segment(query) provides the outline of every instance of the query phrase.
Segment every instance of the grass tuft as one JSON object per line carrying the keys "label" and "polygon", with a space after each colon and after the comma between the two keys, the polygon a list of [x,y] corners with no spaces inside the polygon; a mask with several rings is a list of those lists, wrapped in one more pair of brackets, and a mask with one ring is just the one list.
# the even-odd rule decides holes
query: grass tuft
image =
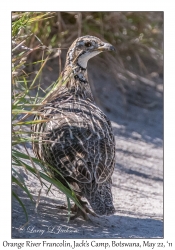
{"label": "grass tuft", "polygon": [[[40,196],[43,186],[47,187],[48,193],[51,192],[51,186],[54,185],[59,190],[66,195],[68,203],[68,217],[70,218],[70,199],[76,203],[81,208],[82,208],[74,192],[68,184],[69,188],[65,187],[59,180],[55,179],[53,174],[55,170],[63,178],[61,174],[51,166],[46,165],[43,161],[39,160],[31,155],[30,154],[27,148],[32,146],[31,145],[34,140],[31,137],[31,125],[45,122],[47,121],[44,119],[33,121],[34,115],[42,115],[39,111],[44,100],[52,93],[59,81],[55,82],[49,88],[44,90],[45,96],[44,98],[40,98],[38,93],[40,89],[40,85],[36,86],[35,82],[38,81],[41,74],[49,57],[49,53],[46,57],[43,53],[43,48],[40,48],[39,43],[37,46],[37,50],[41,50],[43,55],[41,59],[30,64],[28,66],[35,64],[41,65],[32,82],[29,78],[29,74],[25,72],[27,57],[35,50],[28,47],[28,42],[30,42],[31,36],[36,37],[36,36],[33,32],[34,26],[53,17],[53,13],[26,13],[21,13],[12,15],[12,166],[13,164],[12,173],[12,181],[13,185],[12,188],[13,190],[15,184],[24,191],[30,199],[32,203],[35,202],[35,208],[37,209],[41,198]],[[30,191],[25,184],[25,180],[20,173],[21,168],[28,174],[32,175],[39,180],[41,187],[38,193],[37,201],[35,201]],[[24,202],[21,200],[16,192],[12,190],[13,196],[20,204],[24,212],[27,221],[28,223],[28,218],[27,209]],[[37,86],[37,90],[33,95],[33,91]],[[18,148],[24,148],[24,153]],[[44,44],[39,38],[40,44]],[[34,141],[38,143],[38,140]]]}

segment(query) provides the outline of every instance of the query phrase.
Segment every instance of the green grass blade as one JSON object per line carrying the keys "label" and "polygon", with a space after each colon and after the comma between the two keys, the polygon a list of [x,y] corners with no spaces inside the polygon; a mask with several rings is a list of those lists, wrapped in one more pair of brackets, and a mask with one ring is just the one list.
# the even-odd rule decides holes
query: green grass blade
{"label": "green grass blade", "polygon": [[25,207],[23,203],[16,193],[13,191],[12,190],[12,194],[15,199],[16,197],[17,202],[18,201],[22,208],[25,214],[27,222],[28,222],[28,214]]}
{"label": "green grass blade", "polygon": [[48,121],[46,120],[32,120],[32,121],[18,122],[15,124],[14,125],[14,126],[23,125],[29,125],[43,123]]}
{"label": "green grass blade", "polygon": [[13,176],[12,177],[12,182],[16,183],[20,188],[21,186],[21,189],[25,191],[32,202],[34,202],[34,200],[32,196],[24,183],[23,182],[23,186],[22,184],[18,179]]}

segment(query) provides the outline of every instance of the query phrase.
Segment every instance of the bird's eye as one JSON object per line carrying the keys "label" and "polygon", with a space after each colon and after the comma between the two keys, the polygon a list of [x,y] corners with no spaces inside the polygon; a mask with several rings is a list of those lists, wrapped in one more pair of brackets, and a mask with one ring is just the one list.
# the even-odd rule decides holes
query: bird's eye
{"label": "bird's eye", "polygon": [[93,45],[89,42],[86,42],[85,45],[87,47],[91,47]]}

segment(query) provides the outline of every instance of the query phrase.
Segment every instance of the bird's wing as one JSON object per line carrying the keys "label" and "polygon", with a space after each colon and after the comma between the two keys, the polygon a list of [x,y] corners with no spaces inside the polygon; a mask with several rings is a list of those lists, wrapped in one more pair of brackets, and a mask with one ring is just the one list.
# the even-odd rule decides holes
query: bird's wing
{"label": "bird's wing", "polygon": [[[94,180],[97,183],[104,183],[112,174],[114,169],[115,147],[114,139],[110,122],[107,119],[103,112],[95,107],[86,106],[82,104],[80,110],[78,103],[71,106],[69,102],[61,104],[64,106],[58,105],[61,111],[59,112],[58,108],[52,109],[52,119],[46,123],[43,129],[48,132],[43,133],[43,142],[40,148],[42,152],[39,153],[45,157],[43,159],[63,174],[64,177],[69,176],[81,183],[89,183]],[[45,109],[49,112],[49,109]]]}

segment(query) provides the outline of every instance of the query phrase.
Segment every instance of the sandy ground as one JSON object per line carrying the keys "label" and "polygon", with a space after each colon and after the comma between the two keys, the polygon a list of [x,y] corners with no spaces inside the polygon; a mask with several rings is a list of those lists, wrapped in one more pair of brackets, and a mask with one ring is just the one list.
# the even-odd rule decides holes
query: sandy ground
{"label": "sandy ground", "polygon": [[[25,218],[21,208],[16,200],[13,200],[12,207],[12,238],[163,238],[163,106],[162,95],[158,93],[156,99],[156,105],[151,109],[146,109],[132,105],[125,107],[122,97],[116,86],[114,79],[108,77],[106,72],[99,76],[91,67],[89,75],[97,104],[103,109],[112,122],[116,143],[116,165],[113,177],[113,188],[112,188],[116,212],[113,216],[96,218],[91,216],[89,222],[79,218],[73,221],[67,222],[67,211],[59,209],[57,206],[66,202],[65,196],[57,191],[56,188],[52,188],[52,193],[46,194],[46,189],[42,188],[40,202],[36,213],[35,205],[31,203],[29,199],[18,187],[14,187],[19,196],[25,204],[29,215],[29,222],[24,228],[20,228],[25,222]],[[40,183],[30,175],[27,175],[21,170],[29,189],[36,199],[40,189]],[[100,78],[100,82],[96,81]]]}

